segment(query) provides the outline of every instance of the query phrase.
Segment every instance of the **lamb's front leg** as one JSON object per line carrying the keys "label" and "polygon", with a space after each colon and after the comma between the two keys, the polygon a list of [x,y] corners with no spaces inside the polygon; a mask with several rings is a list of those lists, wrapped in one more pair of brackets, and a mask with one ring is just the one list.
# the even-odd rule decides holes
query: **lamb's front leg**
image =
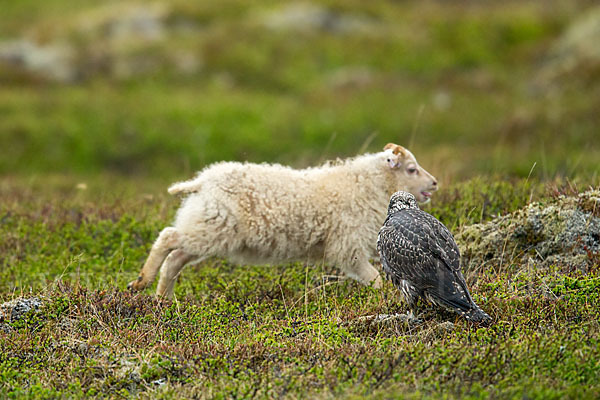
{"label": "lamb's front leg", "polygon": [[382,279],[380,274],[378,270],[366,259],[354,260],[354,262],[347,266],[346,273],[348,276],[360,282],[365,285],[371,285],[375,288],[382,288]]}

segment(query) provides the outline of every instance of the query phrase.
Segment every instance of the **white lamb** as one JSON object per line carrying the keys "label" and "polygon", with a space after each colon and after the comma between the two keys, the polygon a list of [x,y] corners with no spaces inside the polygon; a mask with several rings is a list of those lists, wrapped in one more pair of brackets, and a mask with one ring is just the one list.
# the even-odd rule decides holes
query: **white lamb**
{"label": "white lamb", "polygon": [[368,260],[376,256],[376,242],[378,231],[385,218],[390,195],[399,190],[410,191],[420,202],[426,202],[437,188],[437,180],[419,165],[412,153],[401,146],[390,143],[380,153],[366,154],[335,163],[327,163],[319,167],[298,170],[279,165],[223,162],[210,165],[191,180],[174,184],[169,189],[169,193],[187,195],[177,213],[174,226],[165,228],[155,242],[138,278],[127,286],[135,291],[151,285],[160,267],[161,272],[156,295],[168,297],[172,295],[174,284],[184,265],[216,256],[227,258],[238,263],[280,263],[290,261],[323,262],[338,266],[346,275],[363,283],[378,287],[382,284],[379,272]]}

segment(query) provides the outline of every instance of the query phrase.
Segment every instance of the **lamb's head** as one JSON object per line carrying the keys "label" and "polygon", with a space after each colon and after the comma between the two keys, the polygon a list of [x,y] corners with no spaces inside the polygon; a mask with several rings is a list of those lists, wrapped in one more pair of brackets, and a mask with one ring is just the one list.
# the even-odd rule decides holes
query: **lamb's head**
{"label": "lamb's head", "polygon": [[425,203],[429,201],[432,193],[438,189],[436,177],[434,177],[417,163],[416,159],[412,153],[400,145],[389,143],[384,148],[383,155],[388,167],[392,171],[394,180],[392,191],[403,190],[412,193],[419,202]]}

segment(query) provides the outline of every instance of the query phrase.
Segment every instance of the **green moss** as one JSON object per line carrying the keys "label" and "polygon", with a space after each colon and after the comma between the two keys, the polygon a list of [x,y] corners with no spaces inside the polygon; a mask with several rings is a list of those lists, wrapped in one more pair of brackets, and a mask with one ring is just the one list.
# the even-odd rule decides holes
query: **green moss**
{"label": "green moss", "polygon": [[[122,289],[136,275],[153,239],[177,205],[166,207],[133,194],[113,195],[118,201],[106,201],[84,191],[70,199],[69,184],[54,186],[54,195],[5,188],[4,204],[11,204],[1,226],[0,245],[6,255],[0,270],[4,277],[20,277],[1,287],[0,298],[10,300],[15,292],[31,292],[44,298],[40,311],[13,323],[11,332],[0,331],[0,389],[14,397],[146,396],[168,398],[208,396],[216,398],[243,397],[355,397],[386,398],[391,396],[436,398],[443,395],[468,398],[526,396],[592,396],[597,393],[600,305],[598,270],[568,272],[559,267],[515,262],[515,268],[498,270],[480,269],[467,273],[474,298],[495,320],[489,328],[479,328],[428,309],[422,324],[413,326],[397,321],[377,325],[360,318],[367,315],[403,312],[406,308],[390,283],[380,291],[348,281],[323,281],[322,276],[340,273],[333,267],[307,267],[301,263],[276,266],[240,266],[217,260],[186,268],[175,291],[178,301],[159,301],[149,293],[132,294]],[[504,195],[516,208],[524,191],[534,189],[530,184],[479,181],[444,189],[436,206],[440,213],[452,211],[452,202],[474,207],[485,197],[473,189],[478,183],[489,200],[487,207],[500,207]],[[547,206],[558,200],[535,189],[540,201]],[[449,318],[455,323],[451,330],[439,324]],[[473,217],[456,214],[458,221],[472,222]],[[39,212],[38,202],[52,212]],[[584,196],[572,199],[576,205]]]}
{"label": "green moss", "polygon": [[[588,235],[565,267],[563,250],[554,239],[565,226],[577,226],[582,214],[600,217],[596,196],[577,194],[598,181],[599,152],[596,145],[600,99],[593,80],[571,76],[551,91],[532,85],[547,49],[582,6],[565,7],[560,1],[495,3],[316,1],[335,18],[350,15],[371,20],[377,29],[367,34],[340,34],[326,27],[309,32],[269,30],[260,21],[262,13],[282,6],[271,1],[253,4],[239,0],[192,3],[173,0],[165,20],[166,40],[117,48],[111,60],[150,60],[157,68],[141,68],[132,76],[115,75],[108,57],[99,65],[78,53],[77,62],[88,62],[80,81],[61,85],[9,65],[0,66],[0,142],[0,302],[35,295],[44,299],[40,309],[12,322],[0,321],[0,397],[19,398],[378,398],[594,398],[600,395],[599,260]],[[222,160],[265,161],[304,166],[364,151],[378,151],[387,142],[401,143],[413,151],[422,166],[440,179],[440,188],[426,208],[456,233],[465,258],[473,260],[466,273],[474,298],[496,321],[490,328],[478,328],[458,319],[450,330],[443,323],[454,317],[425,310],[424,323],[414,326],[397,321],[375,325],[360,317],[406,311],[396,290],[388,282],[379,290],[325,277],[341,273],[333,266],[294,264],[271,266],[240,266],[218,259],[185,268],[175,290],[176,301],[159,301],[152,296],[153,287],[138,295],[125,291],[126,283],[135,278],[158,232],[172,220],[179,202],[164,193],[168,183],[188,177],[211,162]],[[97,51],[111,47],[102,31],[79,32],[77,22],[106,4],[93,0],[75,2],[24,0],[2,4],[0,36],[3,40],[22,36],[66,40],[79,50]],[[177,69],[176,58],[182,54],[197,58],[199,68],[190,74]],[[556,216],[572,209],[570,222]]]}

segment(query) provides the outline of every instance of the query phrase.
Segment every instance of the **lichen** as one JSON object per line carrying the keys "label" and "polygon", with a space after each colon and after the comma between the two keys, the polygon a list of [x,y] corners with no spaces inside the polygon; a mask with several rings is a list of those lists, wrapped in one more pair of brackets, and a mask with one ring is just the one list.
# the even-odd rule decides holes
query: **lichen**
{"label": "lichen", "polygon": [[12,330],[10,324],[21,319],[31,311],[38,312],[42,304],[40,297],[33,297],[31,298],[18,298],[0,305],[0,331],[9,332]]}
{"label": "lichen", "polygon": [[487,223],[465,226],[455,237],[461,251],[463,265],[466,270],[472,270],[488,266],[496,270],[516,265],[533,263],[540,268],[555,265],[586,271],[597,262],[600,251],[600,190],[594,188],[575,197],[560,196],[552,201],[544,203],[536,202],[512,213],[498,217]]}

